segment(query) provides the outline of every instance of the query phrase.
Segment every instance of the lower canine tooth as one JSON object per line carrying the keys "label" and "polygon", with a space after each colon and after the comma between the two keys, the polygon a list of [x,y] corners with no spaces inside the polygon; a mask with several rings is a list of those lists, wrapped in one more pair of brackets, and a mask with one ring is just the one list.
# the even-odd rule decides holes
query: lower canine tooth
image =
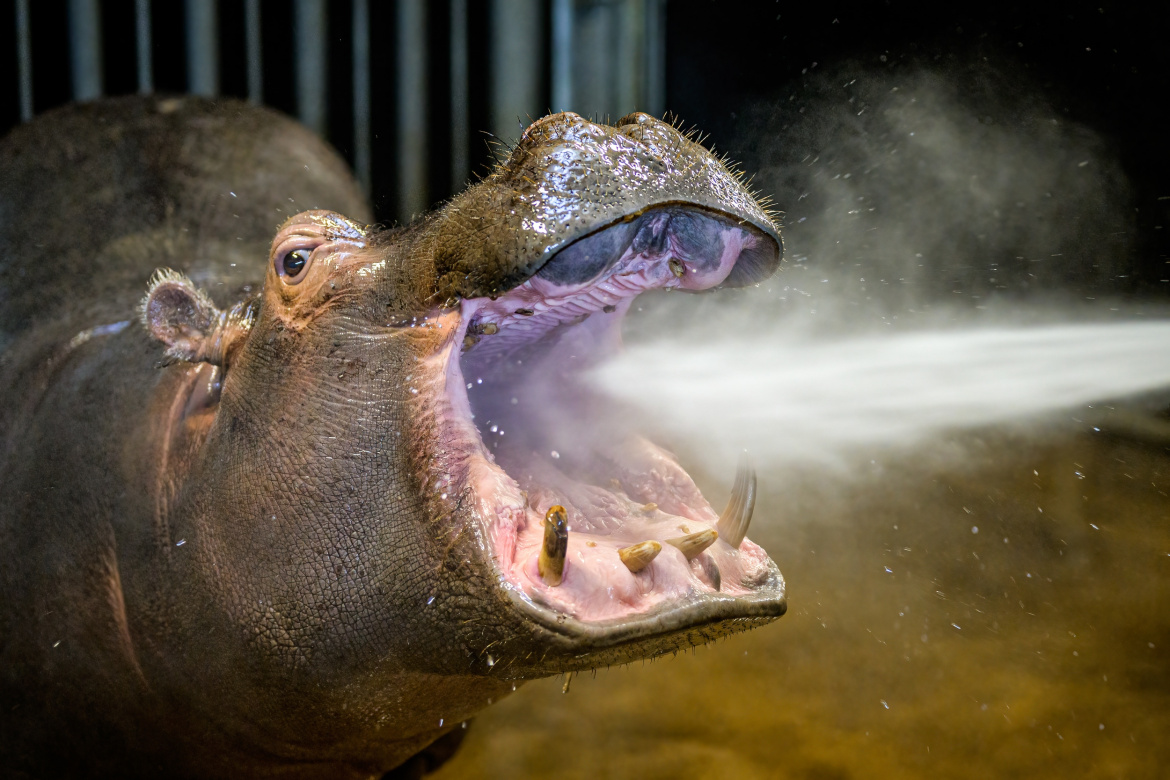
{"label": "lower canine tooth", "polygon": [[731,497],[717,523],[717,527],[722,538],[734,548],[738,548],[745,536],[753,514],[756,490],[756,473],[745,452],[740,458]]}
{"label": "lower canine tooth", "polygon": [[648,540],[618,550],[618,554],[623,564],[633,573],[639,572],[644,568],[661,552],[662,546],[658,541]]}
{"label": "lower canine tooth", "polygon": [[703,531],[692,533],[685,536],[669,539],[665,542],[679,549],[689,561],[693,559],[713,544],[719,536],[718,532],[712,528]]}
{"label": "lower canine tooth", "polygon": [[553,505],[547,512],[544,521],[544,536],[538,560],[538,570],[544,582],[550,586],[560,585],[563,580],[568,538],[567,515],[563,506]]}

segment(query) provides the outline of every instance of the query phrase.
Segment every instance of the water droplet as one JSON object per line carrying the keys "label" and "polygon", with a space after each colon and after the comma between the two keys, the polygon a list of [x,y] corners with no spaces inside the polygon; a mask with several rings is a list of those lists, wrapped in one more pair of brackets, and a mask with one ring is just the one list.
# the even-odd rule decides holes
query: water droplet
{"label": "water droplet", "polygon": [[549,453],[553,459],[559,459],[560,455],[558,451],[553,450]]}

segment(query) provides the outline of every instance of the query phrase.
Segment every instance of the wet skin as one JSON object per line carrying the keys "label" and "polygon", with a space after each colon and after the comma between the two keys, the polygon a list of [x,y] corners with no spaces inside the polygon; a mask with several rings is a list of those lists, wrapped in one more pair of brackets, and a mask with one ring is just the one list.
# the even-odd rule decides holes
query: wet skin
{"label": "wet skin", "polygon": [[401,229],[371,227],[367,205],[336,155],[288,119],[240,104],[132,98],[63,109],[16,130],[0,145],[0,378],[6,402],[0,408],[0,610],[3,764],[32,776],[115,775],[374,777],[399,766],[526,679],[661,655],[772,621],[785,610],[783,578],[763,550],[744,537],[755,489],[742,468],[732,506],[720,516],[672,456],[623,427],[577,378],[581,369],[617,347],[623,311],[641,290],[751,284],[776,270],[780,257],[779,229],[750,192],[709,152],[647,115],[631,115],[610,128],[565,113],[537,121],[494,173],[438,210]]}

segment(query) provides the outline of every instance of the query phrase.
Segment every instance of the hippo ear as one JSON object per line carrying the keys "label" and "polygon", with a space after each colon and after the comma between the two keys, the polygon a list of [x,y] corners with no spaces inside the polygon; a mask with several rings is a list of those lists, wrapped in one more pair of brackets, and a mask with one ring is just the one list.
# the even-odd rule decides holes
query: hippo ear
{"label": "hippo ear", "polygon": [[221,366],[226,365],[231,355],[250,330],[253,318],[251,301],[236,304],[228,313],[218,309],[205,292],[199,289],[185,276],[169,269],[159,269],[151,279],[147,293],[141,305],[141,320],[151,335],[166,345],[168,355],[189,362],[205,362]]}

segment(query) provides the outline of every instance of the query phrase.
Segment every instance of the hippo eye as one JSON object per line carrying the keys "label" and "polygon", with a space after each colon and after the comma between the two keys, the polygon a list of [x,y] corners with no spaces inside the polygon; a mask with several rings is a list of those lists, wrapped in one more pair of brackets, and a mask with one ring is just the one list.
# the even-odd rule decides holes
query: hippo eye
{"label": "hippo eye", "polygon": [[298,249],[286,253],[281,260],[281,266],[285,276],[291,280],[295,279],[304,271],[310,256],[310,250],[306,249]]}

